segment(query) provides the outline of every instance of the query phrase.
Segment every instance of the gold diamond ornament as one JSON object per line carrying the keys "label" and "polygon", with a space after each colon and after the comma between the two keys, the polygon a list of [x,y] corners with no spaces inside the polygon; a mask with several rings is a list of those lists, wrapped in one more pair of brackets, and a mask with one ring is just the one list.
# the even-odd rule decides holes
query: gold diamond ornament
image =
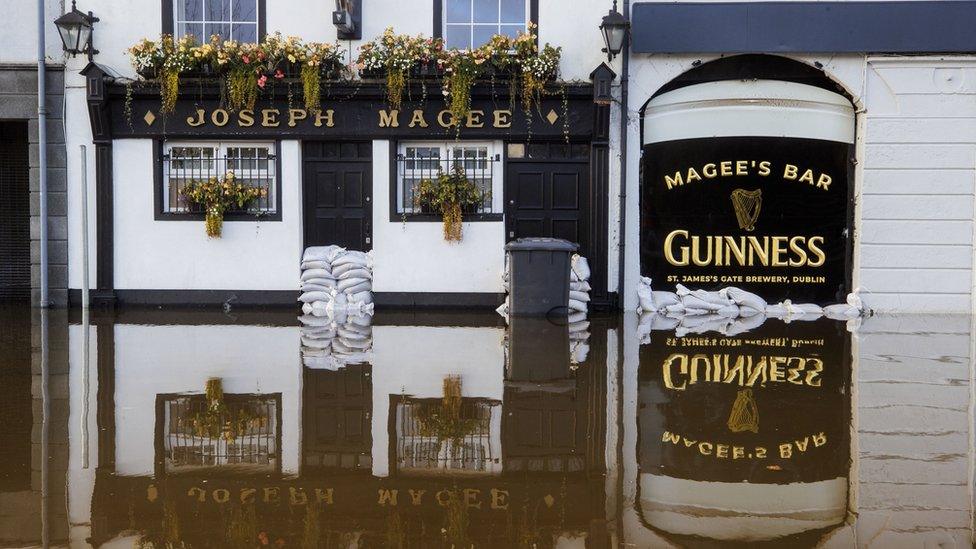
{"label": "gold diamond ornament", "polygon": [[550,110],[546,116],[546,118],[550,124],[551,125],[552,125],[557,121],[558,117],[557,113],[554,109],[550,109]]}
{"label": "gold diamond ornament", "polygon": [[152,113],[151,109],[150,111],[147,111],[143,118],[147,125],[147,126],[151,126],[154,122],[156,118],[156,116]]}

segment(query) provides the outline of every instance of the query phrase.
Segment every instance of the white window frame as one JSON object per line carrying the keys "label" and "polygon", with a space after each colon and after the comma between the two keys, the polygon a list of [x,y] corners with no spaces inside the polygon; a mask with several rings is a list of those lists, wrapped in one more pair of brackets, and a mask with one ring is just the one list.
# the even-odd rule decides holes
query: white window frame
{"label": "white window frame", "polygon": [[254,29],[255,42],[260,42],[261,38],[260,33],[260,19],[261,13],[259,0],[255,0],[255,15],[253,23],[250,21],[234,21],[234,2],[231,0],[230,5],[229,19],[225,21],[223,20],[208,20],[206,17],[206,3],[212,0],[200,0],[201,4],[201,15],[204,19],[196,20],[180,20],[180,3],[185,0],[168,0],[173,2],[173,33],[176,38],[184,36],[182,24],[198,24],[203,26],[203,34],[208,34],[205,36],[195,36],[199,42],[206,42],[211,38],[206,31],[207,24],[227,24],[230,28],[230,36],[221,36],[222,40],[239,40],[234,34],[234,24],[253,25]]}
{"label": "white window frame", "polygon": [[503,205],[503,180],[504,166],[502,153],[504,145],[501,141],[469,140],[447,141],[411,140],[399,142],[397,147],[396,202],[396,213],[406,215],[420,214],[413,205],[404,203],[404,181],[409,172],[406,167],[406,163],[399,159],[406,159],[406,149],[414,147],[439,148],[441,161],[449,159],[449,151],[453,148],[463,147],[467,148],[484,147],[488,150],[486,158],[490,163],[491,168],[490,203],[490,214],[501,214]]}
{"label": "white window frame", "polygon": [[[279,167],[276,152],[276,143],[272,141],[202,141],[176,140],[163,142],[163,155],[169,158],[169,162],[173,163],[172,148],[209,148],[215,151],[213,171],[202,177],[221,176],[228,170],[234,171],[236,177],[241,181],[263,175],[267,181],[268,195],[266,202],[266,207],[249,208],[247,213],[257,215],[274,215],[279,213],[277,181]],[[243,169],[239,167],[233,168],[227,165],[228,150],[234,148],[266,148],[269,160],[267,170],[263,173],[256,169]],[[186,208],[177,207],[171,209],[170,186],[169,178],[172,168],[167,169],[164,165],[161,181],[162,189],[161,214],[187,214],[192,213]],[[224,172],[220,172],[220,162],[224,162]]]}
{"label": "white window frame", "polygon": [[501,26],[513,26],[521,24],[524,33],[531,20],[531,8],[532,0],[525,0],[524,5],[525,12],[522,22],[503,22],[501,19],[501,0],[498,0],[498,12],[496,21],[493,23],[475,23],[474,20],[475,3],[479,0],[468,0],[470,3],[470,17],[468,22],[464,23],[448,23],[448,8],[447,4],[448,0],[440,0],[442,17],[441,31],[445,46],[447,46],[448,30],[449,25],[454,26],[465,26],[469,27],[469,37],[471,44],[471,48],[476,48],[484,44],[476,44],[474,39],[475,29],[479,27],[494,27],[495,33],[500,33]]}

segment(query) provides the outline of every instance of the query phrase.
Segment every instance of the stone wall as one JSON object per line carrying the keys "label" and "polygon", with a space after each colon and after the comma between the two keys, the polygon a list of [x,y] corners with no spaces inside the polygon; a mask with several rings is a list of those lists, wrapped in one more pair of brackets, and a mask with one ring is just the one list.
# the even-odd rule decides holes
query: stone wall
{"label": "stone wall", "polygon": [[[66,154],[63,118],[63,66],[49,66],[47,70],[47,121],[48,203],[49,277],[50,299],[52,305],[63,306],[67,305],[67,225]],[[32,303],[38,304],[40,296],[40,219],[38,123],[37,104],[37,78],[36,67],[28,65],[0,65],[0,120],[28,120],[30,180],[30,207],[31,268]]]}

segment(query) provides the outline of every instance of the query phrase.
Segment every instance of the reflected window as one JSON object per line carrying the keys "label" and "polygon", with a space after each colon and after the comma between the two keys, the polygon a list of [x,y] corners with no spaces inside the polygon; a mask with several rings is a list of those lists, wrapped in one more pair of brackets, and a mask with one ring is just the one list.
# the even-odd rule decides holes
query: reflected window
{"label": "reflected window", "polygon": [[446,48],[470,49],[485,45],[495,33],[515,38],[519,32],[525,32],[529,14],[529,0],[443,0],[444,25],[442,30]]}
{"label": "reflected window", "polygon": [[177,38],[186,35],[192,35],[202,42],[207,41],[213,35],[217,35],[226,40],[232,39],[242,42],[258,42],[258,0],[172,0],[174,4],[174,29]]}
{"label": "reflected window", "polygon": [[202,213],[202,206],[190,202],[182,192],[188,184],[225,176],[229,172],[233,172],[237,182],[266,190],[266,194],[247,205],[245,210],[231,210],[230,213],[245,213],[257,215],[269,215],[278,213],[277,180],[277,167],[274,143],[260,142],[240,142],[236,143],[214,142],[168,142],[164,144],[162,162],[162,213],[173,214]]}
{"label": "reflected window", "polygon": [[398,470],[403,473],[458,472],[493,473],[502,471],[499,449],[501,404],[497,402],[480,399],[461,398],[458,406],[447,405],[443,399],[420,399],[404,398],[396,405],[397,464]]}
{"label": "reflected window", "polygon": [[204,470],[229,468],[242,473],[272,473],[280,471],[278,419],[280,415],[280,398],[270,395],[224,395],[221,403],[208,402],[206,395],[183,395],[163,398],[162,403],[163,423],[162,428],[163,472],[167,474],[193,473]]}

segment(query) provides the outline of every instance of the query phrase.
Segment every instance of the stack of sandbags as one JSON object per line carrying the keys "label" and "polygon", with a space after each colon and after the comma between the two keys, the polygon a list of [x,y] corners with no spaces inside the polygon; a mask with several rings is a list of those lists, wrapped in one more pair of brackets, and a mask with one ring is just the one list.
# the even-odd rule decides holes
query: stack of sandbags
{"label": "stack of sandbags", "polygon": [[587,305],[590,300],[589,293],[591,289],[589,282],[591,271],[586,258],[574,253],[571,259],[570,280],[568,306],[571,315],[574,312],[587,313]]}
{"label": "stack of sandbags", "polygon": [[580,312],[575,312],[568,315],[568,330],[570,350],[570,362],[573,369],[580,364],[586,361],[589,350],[588,342],[590,335],[588,330],[590,323],[586,319],[586,313]]}
{"label": "stack of sandbags", "polygon": [[301,352],[303,364],[309,368],[335,370],[348,365],[371,361],[372,339],[371,327],[372,315],[363,313],[349,314],[341,311],[333,317],[306,315],[299,318],[301,325]]}
{"label": "stack of sandbags", "polygon": [[301,267],[301,294],[299,299],[303,304],[303,312],[307,315],[330,317],[343,312],[363,312],[372,313],[373,307],[372,284],[372,252],[349,251],[337,246],[308,247],[304,252]]}

